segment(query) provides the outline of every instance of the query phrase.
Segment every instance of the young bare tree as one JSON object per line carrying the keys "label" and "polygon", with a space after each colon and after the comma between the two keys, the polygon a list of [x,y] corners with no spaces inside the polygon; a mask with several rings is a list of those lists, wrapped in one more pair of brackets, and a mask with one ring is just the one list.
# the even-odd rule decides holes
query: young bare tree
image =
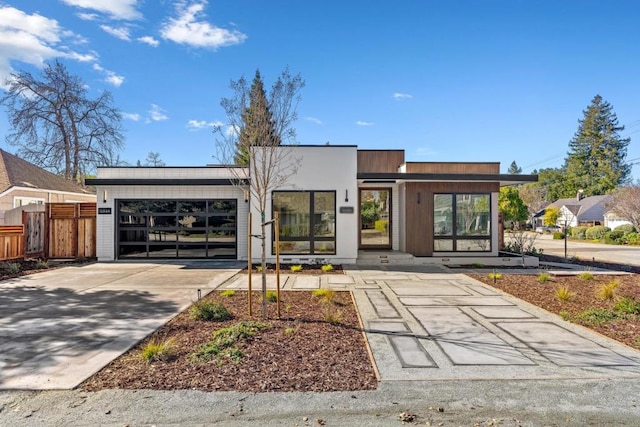
{"label": "young bare tree", "polygon": [[145,161],[145,166],[152,166],[157,167],[166,166],[165,162],[161,159],[161,156],[159,152],[149,152]]}
{"label": "young bare tree", "polygon": [[635,229],[640,231],[640,180],[636,184],[618,188],[612,194],[613,199],[610,205],[611,210],[619,216],[619,217],[628,221],[635,227]]}
{"label": "young bare tree", "polygon": [[221,99],[221,105],[226,113],[228,122],[224,125],[213,128],[216,135],[217,160],[224,165],[243,165],[243,168],[235,167],[230,169],[234,175],[234,183],[248,193],[252,203],[256,203],[260,216],[260,233],[257,237],[261,240],[262,288],[262,315],[266,318],[266,231],[270,221],[266,220],[267,200],[272,192],[286,183],[297,171],[299,160],[295,158],[290,146],[296,144],[296,132],[293,124],[297,118],[297,108],[300,98],[299,93],[305,84],[300,75],[291,75],[287,67],[275,81],[267,98],[260,73],[257,70],[251,86],[243,76],[238,81],[231,81],[232,97]]}
{"label": "young bare tree", "polygon": [[47,64],[40,77],[35,77],[27,72],[14,73],[6,81],[9,89],[0,100],[6,107],[12,131],[6,138],[8,144],[20,147],[17,154],[39,166],[61,174],[67,179],[81,182],[84,175],[100,165],[108,165],[123,145],[123,140],[120,111],[114,107],[111,94],[105,90],[96,100],[88,97],[86,85],[79,77],[70,74],[64,65],[57,61],[52,64]]}

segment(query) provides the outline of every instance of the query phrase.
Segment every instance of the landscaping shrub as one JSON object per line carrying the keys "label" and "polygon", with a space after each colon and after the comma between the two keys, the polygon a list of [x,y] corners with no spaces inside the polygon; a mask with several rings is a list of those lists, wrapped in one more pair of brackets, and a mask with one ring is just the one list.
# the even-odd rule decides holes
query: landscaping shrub
{"label": "landscaping shrub", "polygon": [[623,244],[634,245],[640,245],[640,234],[636,232],[632,232],[623,236],[621,240]]}
{"label": "landscaping shrub", "polygon": [[597,290],[596,295],[599,298],[605,300],[609,300],[613,299],[616,289],[621,283],[617,280],[613,280],[603,285]]}
{"label": "landscaping shrub", "polygon": [[303,270],[303,266],[301,265],[293,265],[290,267],[290,271],[293,273],[299,272]]}
{"label": "landscaping shrub", "polygon": [[175,342],[173,338],[163,341],[151,340],[144,345],[139,356],[148,363],[159,361],[165,361],[169,359],[174,354],[175,346]]}
{"label": "landscaping shrub", "polygon": [[230,289],[229,289],[221,292],[220,295],[222,297],[232,297],[235,295],[235,291]]}
{"label": "landscaping shrub", "polygon": [[322,265],[321,270],[324,272],[328,272],[333,271],[334,268],[332,264],[324,264],[326,265]]}
{"label": "landscaping shrub", "polygon": [[560,232],[553,232],[553,239],[556,240],[560,240],[564,239],[564,233]]}
{"label": "landscaping shrub", "polygon": [[599,308],[591,308],[583,311],[574,315],[571,320],[575,322],[587,325],[593,325],[598,326],[616,319],[617,315],[610,310]]}
{"label": "landscaping shrub", "polygon": [[594,227],[589,227],[586,231],[585,235],[587,240],[599,240],[603,239],[605,233],[609,231],[611,231],[609,227],[603,226],[592,226]]}
{"label": "landscaping shrub", "polygon": [[333,301],[335,297],[335,293],[333,290],[326,288],[321,288],[313,291],[312,294],[314,297],[318,298],[324,303],[329,303]]}
{"label": "landscaping shrub", "polygon": [[581,240],[585,240],[586,238],[586,231],[589,227],[581,226],[571,227],[569,234],[571,238]]}
{"label": "landscaping shrub", "polygon": [[551,275],[547,273],[540,273],[537,278],[537,281],[541,283],[545,282],[550,281],[552,280]]}
{"label": "landscaping shrub", "polygon": [[240,341],[249,340],[260,331],[271,327],[270,324],[261,322],[247,321],[217,330],[213,334],[212,340],[205,344],[196,352],[191,354],[191,357],[195,359],[208,360],[214,358],[220,362],[222,357],[227,357],[238,363],[242,360],[243,355],[241,351],[234,345]]}
{"label": "landscaping shrub", "polygon": [[379,231],[383,233],[387,233],[388,228],[389,220],[383,219],[385,220],[376,220],[374,224],[374,228]]}
{"label": "landscaping shrub", "polygon": [[609,244],[622,244],[623,231],[609,231],[604,234],[603,239],[602,239],[604,243]]}
{"label": "landscaping shrub", "polygon": [[623,297],[614,305],[613,310],[621,312],[625,314],[640,315],[640,302],[633,298],[629,297]]}
{"label": "landscaping shrub", "polygon": [[267,301],[272,302],[277,302],[278,296],[276,291],[274,291],[268,290],[266,293],[266,297]]}
{"label": "landscaping shrub", "polygon": [[36,265],[36,269],[48,269],[49,267],[48,262],[44,260],[38,260]]}
{"label": "landscaping shrub", "polygon": [[227,308],[222,304],[205,300],[201,300],[194,303],[189,312],[191,319],[213,321],[223,321],[231,318],[231,314]]}
{"label": "landscaping shrub", "polygon": [[500,273],[489,273],[488,276],[489,279],[494,280],[498,280],[502,278],[502,274]]}
{"label": "landscaping shrub", "polygon": [[568,288],[564,287],[559,287],[561,288],[558,288],[555,294],[556,298],[561,301],[568,301],[572,299],[573,298],[573,294]]}
{"label": "landscaping shrub", "polygon": [[16,274],[20,272],[20,263],[15,263],[7,262],[2,265],[3,269],[7,272],[11,274]]}
{"label": "landscaping shrub", "polygon": [[613,228],[615,232],[619,231],[623,233],[623,235],[626,235],[637,231],[633,225],[631,224],[623,224]]}
{"label": "landscaping shrub", "polygon": [[584,280],[593,280],[594,278],[593,274],[589,272],[583,272],[578,275],[578,277],[579,279]]}

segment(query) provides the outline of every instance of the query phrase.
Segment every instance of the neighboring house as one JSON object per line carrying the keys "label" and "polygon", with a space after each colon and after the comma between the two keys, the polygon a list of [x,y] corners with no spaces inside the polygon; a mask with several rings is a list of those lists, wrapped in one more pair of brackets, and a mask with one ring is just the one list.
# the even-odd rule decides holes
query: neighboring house
{"label": "neighboring house", "polygon": [[[32,164],[12,154],[0,149],[0,225],[6,225],[5,217],[10,218],[13,225],[22,223],[16,219],[22,217],[11,213],[18,213],[26,205],[41,205],[43,210],[45,202],[96,202],[96,196],[92,191]],[[30,206],[27,210],[33,210],[34,206]]]}
{"label": "neighboring house", "polygon": [[610,211],[606,212],[604,216],[604,225],[612,230],[621,225],[631,225],[631,222],[625,219],[619,217],[619,215],[614,212],[610,210]]}
{"label": "neighboring house", "polygon": [[[289,158],[296,162],[297,172],[286,185],[271,193],[267,201],[267,222],[277,210],[280,218],[280,248],[283,262],[307,263],[314,262],[353,263],[366,251],[389,253],[398,251],[418,257],[437,257],[442,261],[460,257],[498,257],[498,196],[500,186],[537,181],[536,175],[501,175],[499,163],[405,162],[404,150],[358,150],[356,146],[324,145],[281,147],[293,151]],[[99,260],[154,258],[219,258],[248,260],[248,217],[252,213],[251,234],[258,234],[260,217],[255,200],[250,200],[245,189],[231,184],[236,176],[230,168],[221,166],[199,167],[98,167],[97,179],[86,179],[87,184],[96,186],[98,198],[97,235],[97,255]],[[267,237],[268,261],[274,262],[274,235],[270,231]],[[256,240],[250,257],[255,261],[260,260],[260,245]]]}
{"label": "neighboring house", "polygon": [[580,225],[603,225],[605,220],[605,213],[608,208],[608,204],[612,201],[611,195],[602,195],[582,197],[580,192],[576,198],[569,198],[559,199],[534,215],[535,226],[542,226],[544,214],[548,208],[553,207],[558,208],[560,213],[556,225],[562,227],[572,227]]}

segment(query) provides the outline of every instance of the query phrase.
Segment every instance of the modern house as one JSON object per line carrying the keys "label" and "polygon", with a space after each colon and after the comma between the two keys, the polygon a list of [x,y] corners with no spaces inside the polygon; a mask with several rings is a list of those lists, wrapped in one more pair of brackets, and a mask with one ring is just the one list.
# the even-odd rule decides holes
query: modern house
{"label": "modern house", "polygon": [[612,197],[608,195],[600,195],[585,197],[580,193],[574,198],[567,198],[559,199],[542,210],[535,215],[536,226],[542,225],[542,219],[547,209],[551,207],[555,207],[559,209],[559,217],[556,225],[563,227],[572,227],[580,225],[603,225],[605,220],[605,213],[608,209],[608,204],[612,202]]}
{"label": "modern house", "polygon": [[[537,181],[537,176],[499,174],[499,163],[406,162],[404,150],[358,150],[357,146],[283,146],[276,149],[290,151],[289,164],[280,165],[296,173],[266,196],[266,222],[278,212],[280,220],[280,251],[283,262],[308,263],[319,262],[354,263],[372,252],[383,259],[390,254],[400,254],[430,262],[445,262],[453,259],[498,258],[498,194],[500,186]],[[246,183],[260,178],[249,174],[254,164],[246,168],[238,166],[170,167],[107,167],[98,169],[97,178],[85,181],[97,188],[98,204],[97,235],[99,260],[107,261],[131,258],[215,258],[248,260],[249,212],[252,219],[250,234],[259,234],[261,221],[258,201]],[[266,242],[270,262],[275,259],[274,233],[270,227]],[[260,258],[260,241],[254,238],[251,257],[255,262]]]}
{"label": "modern house", "polygon": [[0,225],[15,224],[21,224],[21,210],[44,210],[44,203],[85,202],[96,202],[96,196],[92,191],[45,170],[14,155],[0,149]]}

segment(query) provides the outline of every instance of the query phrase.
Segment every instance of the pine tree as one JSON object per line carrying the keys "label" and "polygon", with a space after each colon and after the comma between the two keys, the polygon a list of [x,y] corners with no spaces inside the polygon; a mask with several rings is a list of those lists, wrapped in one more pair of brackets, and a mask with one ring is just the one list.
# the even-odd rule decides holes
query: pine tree
{"label": "pine tree", "polygon": [[253,81],[249,95],[249,105],[242,115],[243,126],[240,130],[235,157],[236,164],[243,165],[249,165],[249,146],[259,146],[261,145],[274,146],[280,145],[281,139],[276,127],[259,70],[257,70]]}
{"label": "pine tree", "polygon": [[625,160],[630,138],[622,138],[618,133],[624,130],[624,126],[620,126],[616,115],[612,110],[612,106],[597,94],[584,112],[584,118],[580,120],[578,130],[569,144],[569,151],[565,163],[565,179],[563,197],[572,197],[576,195],[578,190],[582,189],[585,195],[601,195],[610,192],[619,186],[628,183],[630,178],[631,167]]}
{"label": "pine tree", "polygon": [[514,160],[508,169],[507,173],[510,174],[521,174],[522,172],[522,168],[518,166],[515,160]]}

